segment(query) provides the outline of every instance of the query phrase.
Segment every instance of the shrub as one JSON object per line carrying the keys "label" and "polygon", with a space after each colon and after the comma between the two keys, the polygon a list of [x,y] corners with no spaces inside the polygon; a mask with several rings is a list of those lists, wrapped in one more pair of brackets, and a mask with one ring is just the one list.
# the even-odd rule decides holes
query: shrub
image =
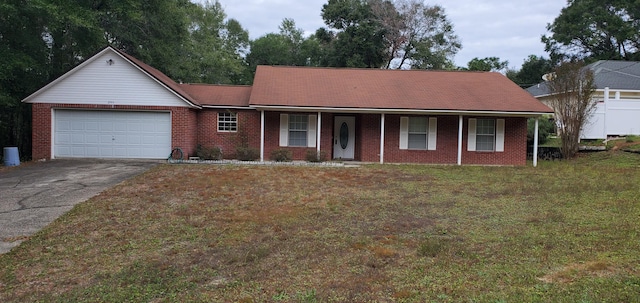
{"label": "shrub", "polygon": [[207,160],[221,160],[223,157],[222,151],[220,147],[206,147],[199,144],[198,144],[196,148],[196,154],[200,159]]}
{"label": "shrub", "polygon": [[[547,142],[549,135],[555,133],[555,125],[552,119],[543,117],[539,119],[538,138],[538,143],[543,144]],[[533,146],[535,127],[535,119],[529,118],[527,126],[527,144],[531,146],[532,144]]]}
{"label": "shrub", "polygon": [[236,150],[236,156],[238,160],[245,161],[254,161],[260,158],[260,153],[258,149],[249,147],[238,147]]}
{"label": "shrub", "polygon": [[272,161],[281,162],[287,162],[292,160],[292,153],[290,150],[284,149],[276,149],[271,152],[271,159]]}
{"label": "shrub", "polygon": [[305,157],[306,161],[311,162],[324,162],[327,160],[327,156],[325,151],[320,151],[319,155],[318,152],[315,150],[308,150]]}

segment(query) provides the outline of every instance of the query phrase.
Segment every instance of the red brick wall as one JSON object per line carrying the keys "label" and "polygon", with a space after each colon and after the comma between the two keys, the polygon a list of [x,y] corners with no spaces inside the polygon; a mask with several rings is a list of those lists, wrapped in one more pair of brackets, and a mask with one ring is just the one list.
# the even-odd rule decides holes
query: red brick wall
{"label": "red brick wall", "polygon": [[[272,152],[279,149],[286,149],[291,151],[294,160],[305,160],[308,150],[317,151],[316,147],[309,148],[307,147],[279,147],[280,112],[265,112],[265,147],[264,154],[265,160],[269,160]],[[332,158],[333,138],[333,115],[329,113],[322,113],[321,130],[321,149],[326,155],[328,160]],[[317,112],[298,112],[289,114],[294,114],[317,115]]]}
{"label": "red brick wall", "polygon": [[[399,143],[400,132],[399,128],[401,115],[386,115],[385,116],[385,136],[384,163],[418,163],[457,164],[458,126],[459,120],[458,116],[437,116],[437,146],[435,151],[423,150],[399,150]],[[503,165],[526,165],[526,135],[527,131],[526,118],[505,118],[505,152],[467,152],[467,145],[468,120],[466,116],[463,121],[463,141],[462,164]],[[356,153],[356,160],[368,162],[379,162],[380,130],[380,114],[364,114],[357,117],[356,123],[358,127]]]}
{"label": "red brick wall", "polygon": [[385,154],[384,161],[392,163],[423,163],[446,164],[457,164],[457,159],[458,116],[435,116],[437,119],[437,127],[436,150],[399,150],[400,130],[400,119],[401,115],[385,115],[385,128],[386,132],[385,139]]}
{"label": "red brick wall", "polygon": [[236,148],[241,145],[242,141],[241,137],[245,136],[249,147],[259,150],[260,146],[260,112],[253,110],[228,110],[237,114],[238,128],[238,132],[218,132],[218,113],[228,111],[225,109],[204,109],[198,112],[197,117],[198,124],[197,131],[197,144],[207,147],[220,147],[223,153],[223,157],[227,159],[232,159],[236,158]]}
{"label": "red brick wall", "polygon": [[47,159],[51,158],[52,143],[51,140],[52,136],[51,132],[52,114],[50,104],[33,103],[32,106],[32,159],[36,160]]}
{"label": "red brick wall", "polygon": [[[168,111],[172,112],[172,147],[181,147],[185,155],[194,156],[197,144],[222,147],[225,158],[235,158],[235,150],[239,143],[238,133],[217,132],[217,114],[220,110],[207,109],[197,110],[181,107],[115,106],[95,106],[60,104],[38,104],[32,104],[33,117],[32,150],[33,159],[51,159],[51,119],[52,109],[63,108],[121,110],[147,110]],[[399,150],[399,135],[400,115],[389,115],[385,115],[385,140],[384,163],[416,163],[457,164],[457,156],[458,116],[438,116],[437,150],[433,151],[419,150]],[[505,152],[467,152],[468,117],[464,117],[462,163],[484,165],[526,165],[526,139],[527,127],[526,118],[505,118]],[[379,162],[380,140],[380,114],[353,114],[356,118],[356,134],[355,161]],[[265,112],[265,160],[269,160],[271,154],[274,150],[282,148],[291,150],[295,160],[305,160],[308,149],[315,152],[316,148],[298,147],[279,147],[280,112]],[[250,147],[260,149],[260,112],[252,110],[237,110],[239,130],[246,132]],[[333,127],[335,113],[322,113],[321,148],[329,160],[333,158]],[[299,114],[318,114],[313,112]]]}
{"label": "red brick wall", "polygon": [[195,154],[195,150],[197,135],[197,113],[195,109],[180,107],[142,106],[121,106],[99,105],[61,104],[51,104],[33,103],[32,108],[32,157],[34,160],[43,159],[51,159],[52,141],[51,143],[52,131],[52,109],[63,109],[67,108],[72,109],[97,110],[127,110],[166,111],[171,112],[172,120],[172,148],[180,147],[185,155],[191,155]]}
{"label": "red brick wall", "polygon": [[527,131],[527,118],[505,118],[505,131],[504,152],[471,152],[467,151],[468,118],[487,118],[485,117],[464,117],[463,137],[462,164],[490,165],[526,165],[526,157],[527,145],[526,141]]}

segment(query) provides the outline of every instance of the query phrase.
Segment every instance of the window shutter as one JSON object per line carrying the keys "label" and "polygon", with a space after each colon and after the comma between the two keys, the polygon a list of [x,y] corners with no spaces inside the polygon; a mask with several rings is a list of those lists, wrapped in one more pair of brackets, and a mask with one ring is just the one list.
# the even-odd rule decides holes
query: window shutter
{"label": "window shutter", "polygon": [[471,119],[468,119],[468,143],[467,150],[470,151],[476,151],[476,129],[477,119],[473,118],[469,118]]}
{"label": "window shutter", "polygon": [[289,115],[287,114],[280,114],[280,135],[279,146],[284,147],[284,146],[288,146],[289,124]]}
{"label": "window shutter", "polygon": [[504,141],[505,123],[505,119],[497,119],[496,122],[496,137],[495,151],[498,152],[504,152]]}
{"label": "window shutter", "polygon": [[308,116],[307,137],[307,147],[316,147],[317,117],[316,115],[310,115]]}
{"label": "window shutter", "polygon": [[409,121],[409,117],[400,117],[400,132],[399,145],[399,149],[404,150],[408,149],[408,135]]}
{"label": "window shutter", "polygon": [[430,150],[436,150],[437,132],[437,118],[429,118],[429,124],[427,146],[428,144],[427,149]]}

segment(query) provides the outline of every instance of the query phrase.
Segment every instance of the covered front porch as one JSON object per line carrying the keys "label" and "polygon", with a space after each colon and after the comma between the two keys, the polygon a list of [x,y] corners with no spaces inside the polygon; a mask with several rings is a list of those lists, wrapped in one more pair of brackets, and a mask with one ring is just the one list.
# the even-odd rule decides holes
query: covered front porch
{"label": "covered front porch", "polygon": [[[373,163],[422,163],[460,165],[466,164],[479,165],[526,165],[526,132],[527,116],[517,116],[497,113],[438,113],[422,111],[359,111],[321,109],[317,111],[306,109],[273,110],[259,109],[261,118],[260,137],[260,161],[266,161],[274,150],[285,149],[291,151],[294,160],[303,160],[312,150],[329,160],[354,161]],[[476,149],[476,137],[482,139],[480,132],[486,128],[477,123],[484,120],[492,121],[491,145],[486,149]],[[537,165],[535,154],[533,165]]]}

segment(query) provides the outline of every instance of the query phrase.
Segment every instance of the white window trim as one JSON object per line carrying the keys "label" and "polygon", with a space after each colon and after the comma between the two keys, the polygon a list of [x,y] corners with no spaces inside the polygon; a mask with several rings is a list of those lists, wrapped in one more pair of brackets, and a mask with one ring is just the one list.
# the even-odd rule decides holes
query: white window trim
{"label": "white window trim", "polygon": [[[505,126],[505,119],[495,119],[496,121],[495,125],[494,146],[494,151],[479,151],[482,152],[504,152]],[[468,121],[468,134],[467,151],[476,151],[477,127],[477,118],[469,118]]]}
{"label": "white window trim", "polygon": [[[220,132],[232,133],[237,132],[238,126],[238,117],[237,113],[233,112],[218,112],[217,115],[217,131]],[[235,123],[235,130],[229,130],[221,129],[221,123],[227,123],[225,124],[231,125],[231,123]],[[223,115],[231,115],[234,119],[234,121],[225,121],[221,120],[221,119]]]}
{"label": "white window trim", "polygon": [[[435,117],[428,118],[428,123],[426,137],[427,144],[426,149],[411,149],[414,150],[428,150],[432,151],[437,149],[437,118]],[[409,116],[404,116],[400,118],[400,127],[399,150],[408,150],[409,124]]]}
{"label": "white window trim", "polygon": [[[308,115],[307,126],[307,147],[316,147],[317,135],[317,115]],[[280,114],[280,130],[279,147],[289,147],[289,114]],[[290,146],[293,147],[305,147],[303,146]]]}

